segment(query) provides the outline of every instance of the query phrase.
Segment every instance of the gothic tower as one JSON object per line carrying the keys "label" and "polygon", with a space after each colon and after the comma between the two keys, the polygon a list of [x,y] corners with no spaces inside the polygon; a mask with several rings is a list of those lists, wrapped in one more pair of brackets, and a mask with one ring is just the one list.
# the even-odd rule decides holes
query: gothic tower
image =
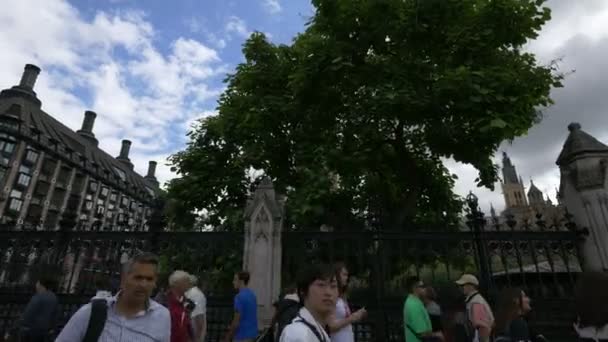
{"label": "gothic tower", "polygon": [[531,206],[536,206],[534,207],[542,206],[546,204],[543,193],[534,185],[533,181],[531,181],[530,190],[529,188],[528,195],[528,199]]}
{"label": "gothic tower", "polygon": [[506,152],[503,152],[503,166],[502,170],[503,174],[503,181],[501,185],[505,201],[506,209],[517,207],[524,207],[528,205],[523,183],[520,178],[518,178],[516,170]]}

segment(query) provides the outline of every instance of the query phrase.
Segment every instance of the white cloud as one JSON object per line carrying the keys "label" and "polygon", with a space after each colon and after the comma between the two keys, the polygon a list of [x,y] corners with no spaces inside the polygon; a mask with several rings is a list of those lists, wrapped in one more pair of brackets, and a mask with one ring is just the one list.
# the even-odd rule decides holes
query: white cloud
{"label": "white cloud", "polygon": [[204,27],[202,23],[195,17],[190,17],[192,18],[186,19],[185,24],[191,33],[199,33],[203,31]]}
{"label": "white cloud", "polygon": [[[186,122],[209,106],[205,101],[220,93],[208,81],[226,70],[216,51],[196,40],[178,37],[165,50],[157,45],[157,34],[142,12],[124,11],[114,13],[98,12],[90,19],[86,19],[65,0],[46,1],[22,0],[11,5],[11,11],[0,11],[0,88],[8,88],[18,82],[25,63],[33,63],[43,68],[36,89],[44,110],[74,130],[80,128],[84,110],[91,109],[98,113],[94,131],[102,147],[111,155],[117,155],[123,138],[133,140],[131,155],[138,171],[146,173],[147,161],[156,159],[159,163],[158,178],[163,183],[170,175],[169,167],[163,166],[168,155],[183,146],[175,146],[175,138],[186,133]],[[233,31],[242,35],[243,26],[234,21]]]}
{"label": "white cloud", "polygon": [[215,34],[211,33],[207,33],[206,36],[206,38],[208,41],[219,49],[221,49],[225,48],[227,44],[225,39],[220,38]]}
{"label": "white cloud", "polygon": [[243,38],[247,38],[250,36],[251,32],[249,32],[243,19],[240,18],[236,16],[231,16],[228,20],[228,21],[225,28],[226,32],[230,34],[233,33]]}
{"label": "white cloud", "polygon": [[271,14],[276,14],[281,12],[282,10],[281,4],[280,4],[279,0],[264,0],[263,3],[264,8]]}

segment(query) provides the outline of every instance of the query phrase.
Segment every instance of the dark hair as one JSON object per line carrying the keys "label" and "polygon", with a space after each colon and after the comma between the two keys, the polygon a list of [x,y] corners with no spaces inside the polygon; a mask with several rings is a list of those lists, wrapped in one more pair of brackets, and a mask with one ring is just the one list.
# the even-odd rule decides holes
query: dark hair
{"label": "dark hair", "polygon": [[500,333],[506,332],[510,323],[517,318],[520,313],[520,309],[522,308],[522,289],[518,288],[504,288],[499,295],[496,304],[497,311],[495,317],[495,324],[497,332]]}
{"label": "dark hair", "polygon": [[425,288],[426,298],[431,301],[436,301],[437,299],[437,294],[435,290],[432,286],[427,285]]}
{"label": "dark hair", "polygon": [[309,287],[317,280],[325,280],[330,281],[336,279],[336,276],[333,268],[328,265],[323,264],[321,265],[314,265],[306,267],[302,270],[298,277],[297,284],[297,290],[301,303],[303,303],[305,298],[308,296]]}
{"label": "dark hair", "polygon": [[250,278],[250,273],[247,271],[241,271],[237,273],[236,274],[239,280],[244,281],[242,282],[246,285],[248,285]]}
{"label": "dark hair", "polygon": [[37,280],[46,290],[51,291],[55,291],[57,286],[57,277],[53,274],[49,272],[43,272],[38,276]]}
{"label": "dark hair", "polygon": [[335,274],[338,285],[339,296],[342,297],[346,292],[348,288],[348,282],[344,284],[341,282],[341,278],[340,273],[341,275],[342,270],[347,270],[346,264],[343,262],[338,262],[334,264],[334,266]]}
{"label": "dark hair", "polygon": [[291,284],[286,287],[285,286],[284,293],[286,294],[290,294],[297,293],[297,286],[295,284]]}
{"label": "dark hair", "polygon": [[575,290],[575,302],[576,312],[579,318],[579,323],[581,327],[587,327],[589,326],[599,328],[608,324],[608,291],[605,290],[608,288],[608,274],[600,272],[589,272],[580,275]]}
{"label": "dark hair", "polygon": [[137,264],[148,264],[156,266],[158,272],[159,261],[158,257],[154,254],[146,252],[144,252],[134,256],[128,261],[125,264],[123,268],[123,273],[127,273],[131,272],[134,265]]}
{"label": "dark hair", "polygon": [[109,276],[103,275],[96,277],[95,282],[94,280],[95,285],[95,289],[99,291],[102,290],[110,290],[111,286]]}
{"label": "dark hair", "polygon": [[411,276],[406,279],[406,284],[408,292],[409,293],[413,293],[414,288],[416,288],[419,284],[421,281],[419,277],[415,276]]}

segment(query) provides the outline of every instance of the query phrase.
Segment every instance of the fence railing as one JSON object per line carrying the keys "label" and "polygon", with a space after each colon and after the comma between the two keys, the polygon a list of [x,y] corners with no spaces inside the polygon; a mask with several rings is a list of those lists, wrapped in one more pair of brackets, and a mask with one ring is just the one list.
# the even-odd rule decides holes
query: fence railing
{"label": "fence railing", "polygon": [[[282,285],[287,286],[294,283],[297,271],[302,265],[318,262],[345,262],[352,276],[350,300],[355,309],[364,305],[369,313],[368,319],[355,327],[357,341],[403,341],[402,307],[406,294],[405,279],[415,274],[439,289],[440,302],[458,301],[448,289],[463,272],[477,274],[482,282],[483,289],[490,301],[502,287],[521,286],[532,297],[535,310],[534,326],[561,334],[571,331],[571,298],[576,278],[582,267],[578,247],[584,233],[578,230],[566,216],[561,222],[545,223],[540,216],[536,222],[515,224],[510,219],[502,223],[485,217],[478,211],[472,210],[468,217],[466,229],[445,229],[441,231],[386,232],[282,232]],[[148,251],[158,254],[161,260],[160,289],[164,288],[167,274],[175,269],[183,269],[199,276],[203,281],[202,287],[209,301],[208,316],[211,342],[221,337],[231,317],[232,275],[242,267],[243,233],[219,232],[106,232],[66,230],[50,231],[36,231],[0,229],[0,334],[14,324],[33,290],[33,284],[39,272],[51,270],[59,275],[57,291],[62,305],[60,327],[79,306],[89,300],[99,279],[109,280],[117,289],[121,267],[137,251]]]}

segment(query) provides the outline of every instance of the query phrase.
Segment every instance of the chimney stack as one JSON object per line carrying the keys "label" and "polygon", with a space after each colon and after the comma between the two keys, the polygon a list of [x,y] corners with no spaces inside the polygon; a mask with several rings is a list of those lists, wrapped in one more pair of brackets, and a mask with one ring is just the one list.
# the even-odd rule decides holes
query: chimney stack
{"label": "chimney stack", "polygon": [[84,118],[81,129],[77,131],[78,134],[90,142],[95,146],[97,146],[98,142],[94,135],[93,130],[94,125],[97,114],[92,111],[85,111]]}
{"label": "chimney stack", "polygon": [[0,92],[0,99],[9,98],[22,98],[27,100],[35,105],[39,108],[41,107],[41,101],[37,98],[36,94],[33,89],[41,69],[34,65],[30,64],[26,64],[19,85],[14,86],[9,89],[5,89]]}
{"label": "chimney stack", "polygon": [[149,163],[147,175],[146,177],[149,178],[155,178],[155,173],[157,165],[157,162],[155,161],[149,161]]}
{"label": "chimney stack", "polygon": [[97,114],[95,112],[91,111],[85,111],[85,114],[82,126],[81,131],[85,132],[92,133],[92,132]]}
{"label": "chimney stack", "polygon": [[151,183],[156,187],[158,188],[159,184],[155,176],[156,166],[157,168],[157,162],[155,161],[149,161],[148,171],[146,176],[144,177],[147,181]]}
{"label": "chimney stack", "polygon": [[41,70],[40,68],[32,64],[26,64],[22,76],[19,86],[23,88],[25,88],[29,90],[33,90],[38,76]]}
{"label": "chimney stack", "polygon": [[131,141],[126,139],[124,139],[123,141],[122,139],[122,144],[119,156],[115,158],[119,161],[122,162],[126,165],[131,169],[133,169],[133,165],[130,160],[129,157],[129,153],[131,145]]}

